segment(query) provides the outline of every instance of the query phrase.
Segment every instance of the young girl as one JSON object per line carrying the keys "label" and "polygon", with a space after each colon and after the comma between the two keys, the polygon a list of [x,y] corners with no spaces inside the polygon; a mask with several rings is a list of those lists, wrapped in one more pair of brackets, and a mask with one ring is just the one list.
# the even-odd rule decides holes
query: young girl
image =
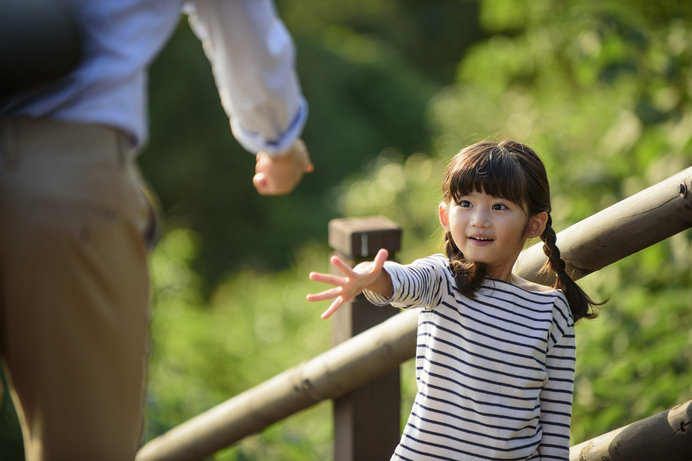
{"label": "young girl", "polygon": [[[311,280],[327,283],[334,287],[306,297],[310,301],[333,300],[322,318],[328,317],[342,305],[362,292],[372,303],[405,308],[422,307],[418,324],[416,363],[418,393],[393,460],[569,460],[570,425],[575,359],[574,322],[583,317],[593,318],[592,301],[566,273],[551,222],[549,188],[544,165],[531,148],[513,141],[498,142],[479,142],[459,152],[448,165],[443,182],[443,200],[439,207],[439,220],[445,231],[445,255],[434,255],[403,266],[387,260],[387,250],[380,250],[372,262],[361,263],[352,269],[335,256],[331,261],[344,276],[310,273]],[[527,239],[540,236],[548,259],[543,269],[556,273],[555,285],[551,288],[530,282],[512,273],[512,268]]]}

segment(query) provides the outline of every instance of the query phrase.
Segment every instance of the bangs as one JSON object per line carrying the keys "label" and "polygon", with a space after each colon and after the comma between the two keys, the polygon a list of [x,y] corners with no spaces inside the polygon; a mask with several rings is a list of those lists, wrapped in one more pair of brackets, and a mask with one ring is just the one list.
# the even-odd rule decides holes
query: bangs
{"label": "bangs", "polygon": [[465,150],[457,155],[458,159],[450,167],[447,176],[449,198],[453,199],[458,204],[463,196],[475,192],[480,192],[505,199],[523,206],[527,203],[526,190],[526,184],[527,178],[518,160],[511,152],[497,145],[493,145],[488,148],[469,151]]}

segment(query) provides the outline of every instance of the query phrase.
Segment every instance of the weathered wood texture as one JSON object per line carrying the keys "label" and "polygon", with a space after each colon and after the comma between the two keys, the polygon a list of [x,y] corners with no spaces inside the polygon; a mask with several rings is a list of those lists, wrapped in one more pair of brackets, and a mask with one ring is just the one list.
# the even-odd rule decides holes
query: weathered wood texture
{"label": "weathered wood texture", "polygon": [[692,460],[692,400],[658,414],[610,432],[570,448],[570,461],[688,461]]}
{"label": "weathered wood texture", "polygon": [[[567,260],[567,271],[573,279],[578,279],[680,232],[692,226],[692,166],[667,179],[603,210],[558,233],[557,244],[561,251],[563,259]],[[539,270],[546,260],[541,242],[522,252],[515,266],[515,272],[536,282],[552,285],[554,278],[553,274],[539,274]]]}
{"label": "weathered wood texture", "polygon": [[[333,401],[334,427],[334,461],[351,461],[388,459],[398,443],[400,435],[400,403],[401,389],[399,368],[392,370],[355,389]],[[387,249],[392,260],[401,245],[402,228],[389,220],[380,216],[356,219],[335,219],[329,222],[329,241],[336,254],[352,267],[365,260],[372,260],[380,248]],[[389,307],[374,307],[361,295],[352,301],[344,304],[332,317],[332,339],[335,346],[383,322],[397,313],[396,309]],[[336,269],[332,268],[332,272],[341,275]]]}

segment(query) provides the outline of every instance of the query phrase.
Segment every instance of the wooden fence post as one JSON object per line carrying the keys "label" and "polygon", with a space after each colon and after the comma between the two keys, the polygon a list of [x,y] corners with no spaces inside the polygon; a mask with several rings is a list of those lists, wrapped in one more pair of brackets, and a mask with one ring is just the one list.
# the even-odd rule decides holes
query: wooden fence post
{"label": "wooden fence post", "polygon": [[[396,368],[365,385],[333,401],[334,425],[334,461],[388,460],[400,440],[400,370]],[[329,243],[336,254],[352,266],[365,260],[371,260],[380,248],[388,249],[391,258],[400,249],[402,229],[382,216],[356,219],[335,219],[329,222]],[[337,345],[396,314],[396,310],[390,307],[374,307],[361,294],[354,301],[344,304],[332,317],[332,344]]]}

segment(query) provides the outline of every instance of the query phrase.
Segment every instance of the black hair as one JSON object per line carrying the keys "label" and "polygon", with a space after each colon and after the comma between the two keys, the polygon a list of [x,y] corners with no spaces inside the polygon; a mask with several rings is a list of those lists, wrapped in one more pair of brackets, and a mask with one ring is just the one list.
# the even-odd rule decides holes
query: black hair
{"label": "black hair", "polygon": [[[543,249],[548,259],[541,270],[542,272],[553,271],[556,275],[555,288],[562,290],[566,297],[573,315],[575,322],[581,318],[595,318],[598,314],[593,310],[593,306],[603,304],[594,302],[576,283],[566,272],[566,263],[562,258],[556,243],[556,234],[552,226],[550,192],[546,171],[543,163],[535,152],[527,146],[514,141],[507,140],[498,143],[486,141],[474,144],[464,149],[452,158],[446,169],[442,187],[444,203],[459,203],[461,197],[476,191],[503,198],[526,207],[529,218],[545,211],[548,217],[545,229],[540,236],[544,244]],[[487,266],[466,259],[453,240],[451,232],[447,231],[444,237],[445,251],[449,259],[458,289],[466,296],[473,297],[487,274]]]}

